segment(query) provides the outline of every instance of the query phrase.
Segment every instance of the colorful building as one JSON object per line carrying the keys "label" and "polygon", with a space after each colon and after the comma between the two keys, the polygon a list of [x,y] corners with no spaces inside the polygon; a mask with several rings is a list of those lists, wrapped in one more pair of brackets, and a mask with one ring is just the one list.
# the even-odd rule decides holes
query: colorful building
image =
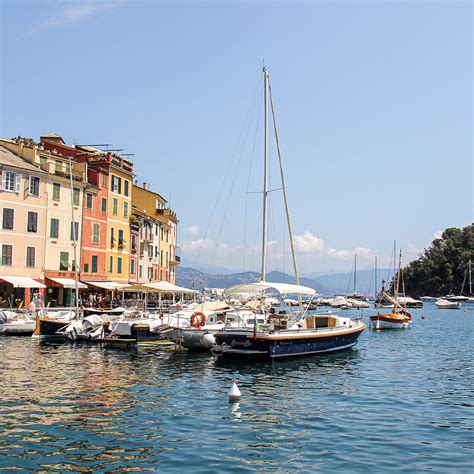
{"label": "colorful building", "polygon": [[133,205],[142,212],[152,217],[160,222],[159,229],[159,259],[155,262],[154,275],[156,269],[156,280],[165,281],[175,284],[176,280],[176,267],[179,263],[180,259],[177,247],[177,227],[178,221],[175,213],[167,207],[167,201],[159,194],[148,189],[147,183],[143,183],[142,188],[136,181],[133,187]]}
{"label": "colorful building", "polygon": [[5,300],[9,300],[12,306],[19,300],[28,305],[31,298],[31,288],[42,286],[34,280],[43,280],[44,276],[45,254],[45,233],[47,218],[47,173],[38,166],[20,157],[12,151],[18,148],[12,140],[7,148],[4,141],[0,139],[0,214],[1,218],[0,235],[0,296]]}

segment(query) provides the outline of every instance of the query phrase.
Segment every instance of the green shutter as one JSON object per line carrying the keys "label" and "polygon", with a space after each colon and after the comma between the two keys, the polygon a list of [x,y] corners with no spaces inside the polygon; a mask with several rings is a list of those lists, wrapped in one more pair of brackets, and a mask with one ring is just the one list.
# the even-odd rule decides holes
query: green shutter
{"label": "green shutter", "polygon": [[97,273],[97,267],[98,257],[94,255],[92,257],[92,273]]}

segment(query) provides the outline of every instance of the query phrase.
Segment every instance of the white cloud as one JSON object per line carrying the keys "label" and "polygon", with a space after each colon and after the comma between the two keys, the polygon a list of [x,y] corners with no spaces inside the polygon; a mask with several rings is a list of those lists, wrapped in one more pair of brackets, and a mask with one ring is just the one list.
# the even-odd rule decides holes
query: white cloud
{"label": "white cloud", "polygon": [[71,2],[60,2],[54,13],[43,21],[38,26],[39,29],[47,29],[51,28],[69,26],[109,10],[116,8],[121,2],[116,0],[107,2],[97,1]]}
{"label": "white cloud", "polygon": [[184,235],[195,236],[199,234],[199,227],[196,225],[192,225],[187,227],[186,226],[183,230]]}
{"label": "white cloud", "polygon": [[214,244],[213,240],[207,239],[198,239],[194,240],[180,240],[179,244],[183,252],[187,253],[191,253],[203,249],[207,249],[211,248]]}
{"label": "white cloud", "polygon": [[301,235],[296,235],[294,239],[295,250],[302,253],[318,253],[324,250],[325,245],[324,240],[317,237],[309,231],[307,230]]}
{"label": "white cloud", "polygon": [[439,239],[443,238],[442,237],[443,231],[441,230],[434,232],[433,238],[434,240]]}

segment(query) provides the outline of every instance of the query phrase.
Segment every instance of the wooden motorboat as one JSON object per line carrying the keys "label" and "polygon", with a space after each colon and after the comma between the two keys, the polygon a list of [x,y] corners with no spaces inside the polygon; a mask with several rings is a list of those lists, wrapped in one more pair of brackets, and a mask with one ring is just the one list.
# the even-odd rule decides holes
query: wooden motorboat
{"label": "wooden motorboat", "polygon": [[412,320],[412,315],[405,310],[399,311],[393,311],[389,313],[379,313],[376,315],[370,317],[371,324],[374,329],[402,329],[408,327]]}

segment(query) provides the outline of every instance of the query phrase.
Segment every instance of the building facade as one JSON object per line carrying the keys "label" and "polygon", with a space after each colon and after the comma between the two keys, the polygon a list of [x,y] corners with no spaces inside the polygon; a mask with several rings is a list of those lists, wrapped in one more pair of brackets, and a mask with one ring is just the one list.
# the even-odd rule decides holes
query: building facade
{"label": "building facade", "polygon": [[[5,276],[27,276],[33,279],[42,280],[44,276],[45,256],[45,234],[47,218],[47,173],[38,166],[22,158],[13,152],[17,148],[14,143],[10,143],[8,148],[0,140],[0,215],[1,219],[0,234],[0,277]],[[3,299],[12,301],[20,299],[28,306],[31,298],[31,288],[15,289],[9,284],[4,282],[0,284],[0,295]]]}

